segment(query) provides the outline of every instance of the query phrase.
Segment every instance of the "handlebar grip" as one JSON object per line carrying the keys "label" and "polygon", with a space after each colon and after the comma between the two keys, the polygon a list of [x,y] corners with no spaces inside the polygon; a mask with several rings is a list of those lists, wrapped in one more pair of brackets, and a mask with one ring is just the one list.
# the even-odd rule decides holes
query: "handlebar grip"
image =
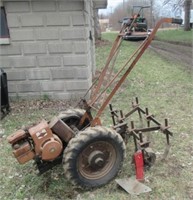
{"label": "handlebar grip", "polygon": [[172,23],[175,24],[182,24],[183,20],[178,18],[172,18]]}

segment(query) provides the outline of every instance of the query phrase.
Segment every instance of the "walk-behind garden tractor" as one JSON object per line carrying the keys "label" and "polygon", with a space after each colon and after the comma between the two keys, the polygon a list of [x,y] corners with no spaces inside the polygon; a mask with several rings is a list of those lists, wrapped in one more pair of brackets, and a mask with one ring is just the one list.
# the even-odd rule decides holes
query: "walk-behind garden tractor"
{"label": "walk-behind garden tractor", "polygon": [[[43,121],[35,126],[19,130],[8,137],[8,141],[12,146],[14,155],[21,165],[33,159],[40,173],[42,173],[52,168],[56,165],[62,163],[66,177],[74,184],[86,188],[98,187],[107,183],[113,179],[121,169],[125,155],[125,144],[129,138],[133,138],[135,146],[135,152],[140,149],[143,154],[143,161],[145,166],[149,167],[155,162],[155,155],[149,145],[149,141],[144,140],[145,133],[152,131],[159,130],[165,135],[167,142],[167,148],[170,144],[169,139],[172,134],[169,130],[168,122],[166,118],[164,124],[159,123],[149,112],[147,108],[144,111],[139,105],[138,98],[132,103],[133,109],[126,113],[115,111],[110,103],[110,111],[113,123],[112,128],[104,127],[101,123],[100,117],[114,95],[120,87],[137,62],[150,44],[159,27],[163,23],[175,23],[180,24],[182,20],[169,18],[163,18],[157,24],[152,32],[133,54],[119,71],[114,75],[109,75],[118,53],[122,40],[123,28],[116,38],[106,62],[105,66],[98,78],[89,89],[87,93],[94,90],[91,100],[87,101],[83,98],[80,102],[77,107],[81,105],[81,108],[75,108],[64,111],[50,121]],[[141,120],[144,115],[147,122],[145,127],[137,127],[132,120],[129,124],[128,119],[132,114],[137,112]],[[99,99],[103,101],[100,106],[96,107],[96,103]],[[110,94],[106,94],[107,89],[111,86],[111,90]],[[106,76],[110,76],[107,82],[103,83]],[[121,78],[117,81],[118,76]]]}

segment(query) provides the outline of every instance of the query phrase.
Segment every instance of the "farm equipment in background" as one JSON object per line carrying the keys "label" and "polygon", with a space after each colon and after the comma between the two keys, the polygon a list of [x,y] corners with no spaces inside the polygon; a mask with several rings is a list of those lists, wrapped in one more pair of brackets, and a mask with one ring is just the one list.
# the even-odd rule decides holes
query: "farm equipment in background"
{"label": "farm equipment in background", "polygon": [[[34,126],[19,130],[8,137],[8,141],[12,146],[14,155],[20,164],[26,163],[31,160],[34,160],[39,172],[43,173],[58,164],[63,164],[65,176],[74,184],[82,187],[91,188],[97,187],[105,184],[112,180],[121,169],[125,156],[126,143],[132,136],[135,147],[134,153],[142,149],[144,163],[146,167],[152,167],[156,157],[150,146],[150,141],[145,140],[144,133],[159,130],[165,135],[167,143],[166,154],[170,145],[169,137],[173,135],[169,130],[168,122],[165,118],[165,123],[161,124],[150,114],[148,109],[143,110],[139,104],[138,98],[136,98],[132,105],[132,110],[125,112],[115,110],[111,104],[109,104],[114,95],[120,87],[145,51],[150,44],[159,27],[163,23],[175,23],[180,24],[182,20],[169,18],[164,18],[159,21],[150,35],[143,42],[128,60],[122,68],[110,79],[109,75],[113,67],[121,45],[124,27],[117,36],[114,42],[108,58],[102,72],[98,78],[89,89],[85,96],[92,90],[93,94],[88,102],[83,98],[78,105],[82,107],[70,109],[60,113],[59,115],[48,122],[44,120],[40,123]],[[110,112],[113,123],[112,128],[103,127],[100,118],[108,104],[110,107]],[[129,117],[135,113],[139,114],[140,122],[144,116],[146,123],[145,127],[137,126],[133,121],[129,122]],[[99,107],[95,107],[95,103],[100,99],[104,99]],[[110,94],[104,95],[112,86]],[[106,76],[107,82],[104,81]],[[93,109],[96,111],[94,115]]]}
{"label": "farm equipment in background", "polygon": [[[144,14],[143,9],[148,8],[150,8],[150,6],[133,6],[132,12],[132,16],[129,18],[125,19],[122,25],[125,25],[125,32],[123,36],[123,39],[126,40],[144,40],[150,33],[150,31],[148,29],[147,19],[144,16]],[[138,8],[138,12],[137,10]]]}

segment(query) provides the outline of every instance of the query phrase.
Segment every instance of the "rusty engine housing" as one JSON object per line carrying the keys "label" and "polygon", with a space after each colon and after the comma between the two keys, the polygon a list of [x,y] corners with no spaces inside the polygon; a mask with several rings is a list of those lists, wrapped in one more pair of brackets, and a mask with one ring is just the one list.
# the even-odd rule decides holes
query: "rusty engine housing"
{"label": "rusty engine housing", "polygon": [[63,149],[63,145],[62,142],[59,137],[55,134],[54,135],[52,131],[49,127],[48,123],[44,120],[42,122],[35,126],[30,128],[26,131],[21,129],[17,131],[13,134],[8,137],[8,141],[11,145],[12,143],[13,153],[14,155],[17,159],[20,164],[23,164],[37,157],[44,161],[51,161],[58,157],[61,153]]}

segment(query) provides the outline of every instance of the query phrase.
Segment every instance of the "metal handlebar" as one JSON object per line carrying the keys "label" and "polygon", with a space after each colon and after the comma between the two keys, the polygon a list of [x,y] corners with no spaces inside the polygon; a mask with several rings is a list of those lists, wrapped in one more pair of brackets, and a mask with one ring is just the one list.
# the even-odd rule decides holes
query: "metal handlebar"
{"label": "metal handlebar", "polygon": [[[91,124],[91,126],[93,126],[97,125],[98,121],[99,118],[102,113],[116,92],[122,84],[131,71],[134,67],[138,61],[150,44],[159,28],[163,23],[172,23],[181,24],[182,22],[182,20],[181,19],[169,18],[163,18],[159,20],[151,33],[142,44],[143,44],[139,51],[135,54],[132,56],[133,60],[130,64],[128,68],[122,76],[114,87],[111,92],[104,101],[96,114],[96,116],[93,120]],[[131,59],[130,57],[129,61]],[[94,103],[93,101],[92,104]]]}
{"label": "metal handlebar", "polygon": [[181,25],[183,21],[182,19],[178,18],[172,18],[172,23],[175,24],[180,24]]}

